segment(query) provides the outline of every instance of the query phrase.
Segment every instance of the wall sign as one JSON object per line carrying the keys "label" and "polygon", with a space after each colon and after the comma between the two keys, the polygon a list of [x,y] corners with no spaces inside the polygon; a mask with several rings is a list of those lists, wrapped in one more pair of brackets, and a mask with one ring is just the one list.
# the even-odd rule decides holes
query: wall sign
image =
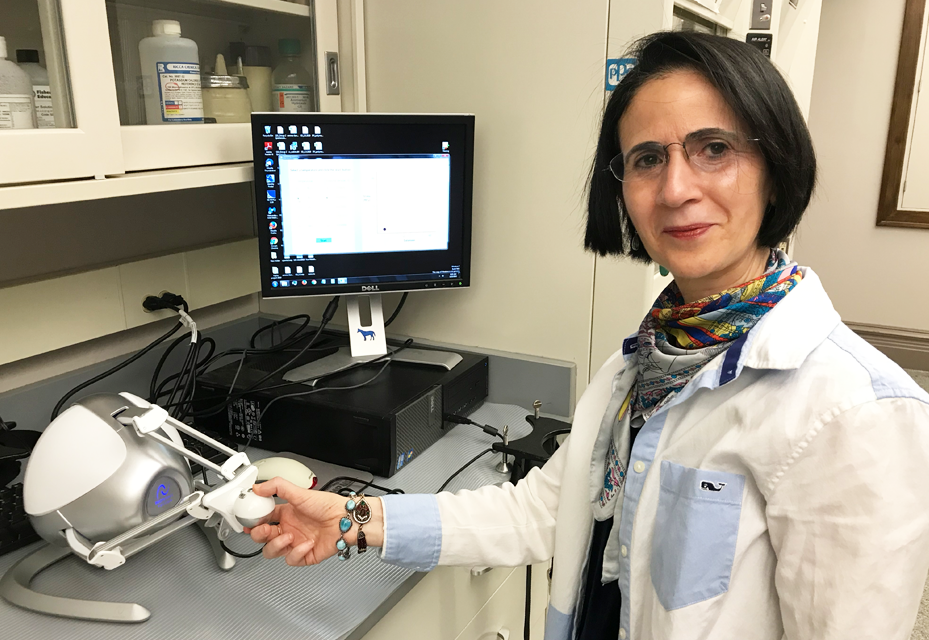
{"label": "wall sign", "polygon": [[619,59],[608,59],[606,66],[606,82],[605,87],[606,91],[611,91],[616,88],[623,77],[636,66],[637,59],[633,58],[623,58]]}
{"label": "wall sign", "polygon": [[746,38],[747,43],[760,50],[766,57],[770,58],[773,41],[773,34],[769,33],[749,33]]}

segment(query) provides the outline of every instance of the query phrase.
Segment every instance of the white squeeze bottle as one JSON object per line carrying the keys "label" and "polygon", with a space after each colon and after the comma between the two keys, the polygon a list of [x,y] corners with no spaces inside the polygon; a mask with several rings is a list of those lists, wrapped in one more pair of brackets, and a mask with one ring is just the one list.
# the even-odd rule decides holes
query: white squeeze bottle
{"label": "white squeeze bottle", "polygon": [[203,108],[198,47],[194,41],[181,37],[181,26],[177,20],[154,20],[152,29],[153,36],[145,38],[139,43],[143,95],[147,124],[203,123]]}
{"label": "white squeeze bottle", "polygon": [[312,77],[299,61],[301,50],[301,42],[296,39],[280,39],[279,44],[279,51],[281,59],[277,67],[273,70],[272,79],[272,110],[279,112],[307,112],[315,109],[315,89]]}
{"label": "white squeeze bottle", "polygon": [[0,129],[29,129],[36,128],[35,111],[34,112],[32,81],[27,73],[20,68],[17,64],[7,59],[7,46],[5,38],[0,35]]}
{"label": "white squeeze bottle", "polygon": [[31,78],[34,100],[34,106],[38,128],[55,128],[54,110],[48,72],[39,62],[39,51],[32,49],[18,49],[16,53],[17,63]]}

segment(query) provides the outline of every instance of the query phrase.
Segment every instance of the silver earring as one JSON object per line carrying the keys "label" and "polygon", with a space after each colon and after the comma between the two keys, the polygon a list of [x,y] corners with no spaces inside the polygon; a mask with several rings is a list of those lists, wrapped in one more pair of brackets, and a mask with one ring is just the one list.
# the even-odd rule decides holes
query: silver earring
{"label": "silver earring", "polygon": [[639,236],[636,230],[630,244],[633,251],[637,251],[640,247],[640,243]]}

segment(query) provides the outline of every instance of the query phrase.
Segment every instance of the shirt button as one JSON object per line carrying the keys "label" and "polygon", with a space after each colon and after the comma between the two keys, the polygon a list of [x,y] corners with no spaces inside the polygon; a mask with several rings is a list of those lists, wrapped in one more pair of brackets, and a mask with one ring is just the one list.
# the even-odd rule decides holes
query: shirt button
{"label": "shirt button", "polygon": [[644,472],[645,468],[645,464],[641,461],[638,461],[634,463],[633,468],[636,473],[640,473]]}
{"label": "shirt button", "polygon": [[621,549],[621,554],[623,557],[627,557],[628,553],[628,550],[626,546],[622,544]]}
{"label": "shirt button", "polygon": [[626,633],[625,629],[621,628],[620,627],[619,634],[619,638],[622,640],[624,640],[626,637]]}

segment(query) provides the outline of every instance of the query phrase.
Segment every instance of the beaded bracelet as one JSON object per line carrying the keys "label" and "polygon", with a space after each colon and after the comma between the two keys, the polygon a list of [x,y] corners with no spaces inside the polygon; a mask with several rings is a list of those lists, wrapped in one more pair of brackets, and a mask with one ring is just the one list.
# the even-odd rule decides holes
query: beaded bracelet
{"label": "beaded bracelet", "polygon": [[366,537],[362,529],[363,525],[369,522],[372,516],[371,510],[365,499],[364,494],[357,496],[355,492],[351,492],[345,506],[347,515],[342,517],[339,524],[340,530],[340,537],[336,544],[339,560],[347,560],[350,556],[350,550],[343,537],[351,528],[353,519],[359,526],[356,544],[358,548],[358,553],[364,553],[367,549]]}

